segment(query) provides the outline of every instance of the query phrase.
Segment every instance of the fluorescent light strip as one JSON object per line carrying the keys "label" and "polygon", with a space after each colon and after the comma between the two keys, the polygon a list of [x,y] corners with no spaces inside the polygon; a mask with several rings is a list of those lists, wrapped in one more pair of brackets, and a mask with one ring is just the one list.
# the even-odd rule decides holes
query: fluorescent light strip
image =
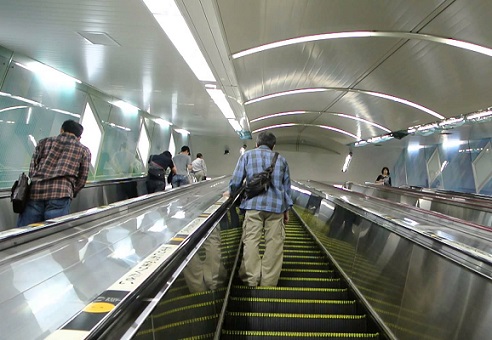
{"label": "fluorescent light strip", "polygon": [[250,123],[252,123],[263,120],[271,118],[274,118],[283,116],[294,115],[298,115],[310,112],[308,111],[292,111],[288,112],[283,112],[267,115],[259,117],[250,121]]}
{"label": "fluorescent light strip", "polygon": [[139,108],[122,100],[117,100],[109,103],[120,108],[125,112],[134,113],[138,113],[139,109]]}
{"label": "fluorescent light strip", "polygon": [[175,129],[176,132],[181,134],[184,135],[189,135],[190,133],[190,132],[184,129]]}
{"label": "fluorescent light strip", "polygon": [[281,124],[264,127],[256,130],[252,131],[252,133],[256,133],[272,129],[283,128],[296,126],[313,127],[318,127],[324,129],[330,130],[344,134],[353,138],[357,140],[361,139],[355,135],[343,130],[329,126],[323,125],[308,124],[294,123],[284,123],[286,124]]}
{"label": "fluorescent light strip", "polygon": [[17,96],[10,96],[11,98],[19,100],[32,105],[40,107],[43,107],[43,104],[40,103],[33,100],[28,99],[23,97]]}
{"label": "fluorescent light strip", "polygon": [[387,132],[391,132],[392,131],[380,125],[364,119],[357,117],[345,114],[337,113],[334,114],[337,116],[342,117],[359,121],[376,127],[383,130]]}
{"label": "fluorescent light strip", "polygon": [[329,114],[341,117],[355,120],[374,126],[387,132],[391,132],[392,131],[382,126],[361,118],[349,115],[340,113],[325,112],[317,111],[291,111],[289,112],[283,112],[267,115],[251,120],[250,123],[252,123],[263,120],[273,118],[282,117],[280,116],[299,115],[308,113]]}
{"label": "fluorescent light strip", "polygon": [[468,42],[426,34],[403,32],[385,32],[363,31],[357,31],[353,32],[340,32],[306,36],[279,41],[263,45],[239,52],[232,55],[233,60],[249,55],[276,48],[295,44],[325,40],[345,38],[356,38],[377,37],[403,39],[407,39],[428,41],[456,47],[489,56],[492,56],[492,49]]}
{"label": "fluorescent light strip", "polygon": [[410,106],[425,112],[431,115],[440,119],[445,119],[445,117],[436,112],[429,109],[425,107],[410,101],[397,97],[377,92],[368,91],[362,90],[349,90],[352,92],[358,92],[371,95],[385,99],[391,100],[397,102]]}
{"label": "fluorescent light strip", "polygon": [[165,120],[161,118],[158,118],[154,119],[154,122],[160,125],[165,126],[170,126],[174,125],[172,123]]}
{"label": "fluorescent light strip", "polygon": [[236,118],[234,113],[221,89],[211,89],[207,88],[206,90],[209,94],[212,99],[219,108],[225,117],[225,118],[230,119],[234,119]]}
{"label": "fluorescent light strip", "polygon": [[250,100],[244,102],[244,105],[248,105],[257,102],[274,98],[284,96],[299,94],[304,93],[325,92],[330,90],[330,88],[306,88],[304,89],[299,89],[282,92],[275,93],[267,95]]}
{"label": "fluorescent light strip", "polygon": [[63,114],[68,115],[79,118],[81,117],[80,114],[77,114],[63,110],[57,109],[50,109],[50,110]]}
{"label": "fluorescent light strip", "polygon": [[41,76],[45,79],[51,81],[57,81],[75,83],[81,83],[81,81],[66,74],[51,67],[41,63],[37,62],[31,62],[26,65],[16,62],[15,64],[21,67]]}
{"label": "fluorescent light strip", "polygon": [[236,121],[238,120],[232,119],[228,119],[229,122],[235,131],[241,131],[242,129],[241,125]]}
{"label": "fluorescent light strip", "polygon": [[205,81],[214,82],[216,81],[210,68],[203,55],[179,9],[176,5],[174,0],[144,0],[145,5],[148,7],[161,27],[179,52],[193,72],[200,81]]}
{"label": "fluorescent light strip", "polygon": [[429,109],[423,106],[407,100],[397,97],[389,95],[382,93],[370,91],[344,88],[328,87],[322,88],[311,88],[301,89],[275,93],[268,95],[256,98],[245,102],[244,105],[248,105],[257,102],[274,98],[282,96],[293,95],[303,93],[309,93],[329,91],[338,91],[359,93],[374,96],[396,102],[409,106],[413,107],[429,114],[440,119],[445,119],[445,117],[436,112]]}
{"label": "fluorescent light strip", "polygon": [[0,108],[0,113],[12,110],[27,108],[29,107],[27,106],[12,106],[14,107],[9,107],[1,109]]}

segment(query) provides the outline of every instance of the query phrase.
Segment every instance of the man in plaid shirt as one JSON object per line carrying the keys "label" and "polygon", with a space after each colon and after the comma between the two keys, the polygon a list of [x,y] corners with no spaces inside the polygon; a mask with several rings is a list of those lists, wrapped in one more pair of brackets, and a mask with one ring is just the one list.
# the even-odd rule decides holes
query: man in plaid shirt
{"label": "man in plaid shirt", "polygon": [[[288,210],[292,207],[290,174],[288,164],[285,158],[279,155],[274,167],[270,186],[266,192],[241,202],[240,208],[246,210],[243,226],[243,257],[239,272],[241,278],[246,285],[253,286],[276,286],[280,275],[283,259],[283,248],[285,237],[285,225],[288,221]],[[256,144],[257,148],[244,153],[239,159],[230,182],[230,193],[241,187],[244,180],[250,181],[254,174],[260,173],[271,165],[275,152],[272,151],[276,143],[276,138],[273,133],[263,132],[258,135]],[[259,246],[263,232],[265,241],[265,250],[262,258],[260,257]]]}
{"label": "man in plaid shirt", "polygon": [[32,181],[29,199],[24,212],[20,214],[17,223],[18,227],[23,226],[68,214],[71,201],[84,186],[88,177],[91,155],[90,150],[79,142],[83,131],[82,125],[72,120],[67,120],[62,125],[59,136],[51,137],[40,140],[31,159],[29,175]]}

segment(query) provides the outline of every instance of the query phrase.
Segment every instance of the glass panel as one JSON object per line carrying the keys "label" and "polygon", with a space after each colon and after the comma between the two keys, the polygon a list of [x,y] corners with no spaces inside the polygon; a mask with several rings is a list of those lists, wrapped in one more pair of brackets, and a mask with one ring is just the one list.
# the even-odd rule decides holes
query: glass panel
{"label": "glass panel", "polygon": [[[120,178],[132,176],[134,172],[135,164],[140,162],[140,158],[137,152],[137,147],[140,130],[140,118],[138,114],[129,114],[125,110],[115,106],[110,106],[109,114],[105,120],[104,118],[106,111],[100,116],[104,133],[101,154],[101,163],[98,167],[99,171],[99,178],[104,177]],[[101,108],[105,111],[108,106],[99,99],[96,99],[97,103],[96,109]]]}
{"label": "glass panel", "polygon": [[483,148],[473,162],[473,172],[476,185],[476,193],[480,192],[487,184],[492,178],[492,153],[491,144],[489,141]]}
{"label": "glass panel", "polygon": [[213,338],[225,296],[227,284],[233,268],[235,258],[239,247],[242,229],[240,220],[244,217],[238,214],[238,207],[233,207],[219,223],[167,292],[135,336],[134,339],[174,339],[193,338],[198,339]]}
{"label": "glass panel", "polygon": [[147,160],[149,156],[150,144],[149,138],[144,124],[142,124],[139,140],[138,145],[138,150],[141,158],[143,161],[143,159]]}
{"label": "glass panel", "polygon": [[98,154],[99,155],[100,144],[102,139],[102,132],[100,127],[89,104],[87,104],[81,123],[83,125],[84,129],[81,140],[81,143],[88,147],[91,152],[91,163],[95,169]]}
{"label": "glass panel", "polygon": [[8,71],[2,91],[18,97],[39,103],[43,106],[81,115],[85,107],[86,98],[86,94],[76,89],[76,82],[56,81],[53,75],[48,75],[33,71],[18,65],[25,65],[13,60],[11,67]]}
{"label": "glass panel", "polygon": [[441,188],[442,184],[440,179],[440,175],[441,171],[440,172],[441,164],[438,149],[436,148],[429,160],[427,162],[427,170],[429,181],[430,187],[433,188]]}

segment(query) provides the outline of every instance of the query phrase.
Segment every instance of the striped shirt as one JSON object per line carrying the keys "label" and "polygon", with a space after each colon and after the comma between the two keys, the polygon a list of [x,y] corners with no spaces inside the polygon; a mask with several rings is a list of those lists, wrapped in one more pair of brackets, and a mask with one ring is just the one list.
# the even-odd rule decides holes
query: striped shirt
{"label": "striped shirt", "polygon": [[[272,174],[272,182],[269,188],[266,192],[247,200],[241,202],[240,208],[247,210],[256,210],[277,213],[281,213],[291,208],[293,204],[291,196],[291,186],[289,168],[286,160],[283,156],[279,155]],[[274,156],[274,152],[264,145],[255,149],[245,152],[239,159],[229,184],[231,193],[240,188],[245,178],[249,181],[256,174],[263,171],[271,165]]]}
{"label": "striped shirt", "polygon": [[31,161],[29,174],[32,180],[30,195],[30,199],[35,200],[43,200],[63,198],[67,197],[74,198],[77,194],[84,186],[88,177],[91,155],[89,149],[79,142],[75,136],[67,133],[63,133],[55,137],[51,137],[40,140],[36,148]]}

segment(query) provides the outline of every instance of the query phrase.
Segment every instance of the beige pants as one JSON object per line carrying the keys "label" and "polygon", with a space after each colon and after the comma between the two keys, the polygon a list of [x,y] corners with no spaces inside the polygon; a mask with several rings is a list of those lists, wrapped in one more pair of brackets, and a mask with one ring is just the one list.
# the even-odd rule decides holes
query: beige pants
{"label": "beige pants", "polygon": [[[283,248],[285,237],[285,230],[283,218],[283,213],[279,214],[254,210],[246,210],[245,219],[243,225],[243,257],[239,272],[240,277],[246,285],[253,286],[276,286],[281,273],[283,258]],[[265,240],[265,251],[263,257],[260,257],[259,246],[263,232]]]}
{"label": "beige pants", "polygon": [[183,274],[187,285],[191,293],[200,292],[210,290],[215,290],[223,286],[226,279],[227,273],[221,259],[221,238],[219,226],[217,226],[210,235],[208,239],[203,243],[202,247],[194,256],[187,265],[183,271]]}
{"label": "beige pants", "polygon": [[194,175],[196,178],[197,182],[199,182],[203,180],[204,175],[204,171],[202,170],[195,172]]}

